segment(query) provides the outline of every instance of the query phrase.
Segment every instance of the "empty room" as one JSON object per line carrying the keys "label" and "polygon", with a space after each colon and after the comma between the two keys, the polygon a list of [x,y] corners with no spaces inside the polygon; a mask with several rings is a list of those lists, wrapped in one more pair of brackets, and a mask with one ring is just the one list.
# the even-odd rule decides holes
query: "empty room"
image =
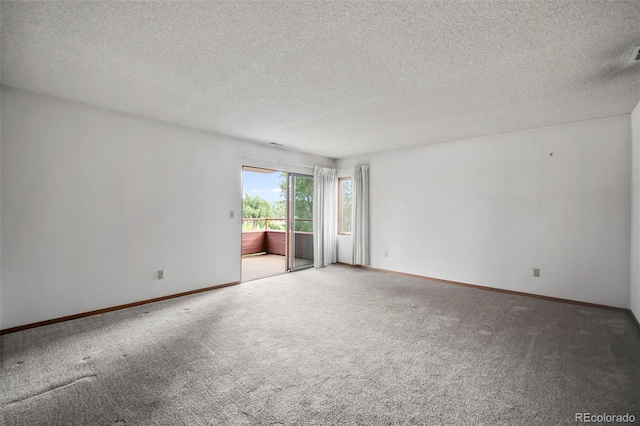
{"label": "empty room", "polygon": [[640,423],[640,3],[636,1],[142,1],[0,1],[0,425],[535,425]]}

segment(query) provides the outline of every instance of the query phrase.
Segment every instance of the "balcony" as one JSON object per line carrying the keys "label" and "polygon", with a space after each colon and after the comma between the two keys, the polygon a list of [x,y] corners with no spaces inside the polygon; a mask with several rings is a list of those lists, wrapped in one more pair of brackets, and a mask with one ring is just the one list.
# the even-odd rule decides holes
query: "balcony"
{"label": "balcony", "polygon": [[[286,272],[288,268],[285,261],[286,245],[286,220],[282,218],[243,218],[242,245],[242,282],[267,277]],[[295,266],[301,266],[313,263],[313,232],[295,231]],[[311,219],[296,219],[296,223],[311,222]]]}

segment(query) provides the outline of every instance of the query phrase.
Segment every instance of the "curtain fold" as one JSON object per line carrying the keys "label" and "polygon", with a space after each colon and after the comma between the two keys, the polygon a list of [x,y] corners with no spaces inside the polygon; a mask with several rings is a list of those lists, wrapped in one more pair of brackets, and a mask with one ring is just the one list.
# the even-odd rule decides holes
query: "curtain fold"
{"label": "curtain fold", "polygon": [[314,266],[319,269],[337,261],[337,171],[333,169],[319,167],[315,166],[314,171],[313,221]]}
{"label": "curtain fold", "polygon": [[369,265],[369,173],[368,166],[358,166],[353,168],[353,192],[352,221],[353,265]]}

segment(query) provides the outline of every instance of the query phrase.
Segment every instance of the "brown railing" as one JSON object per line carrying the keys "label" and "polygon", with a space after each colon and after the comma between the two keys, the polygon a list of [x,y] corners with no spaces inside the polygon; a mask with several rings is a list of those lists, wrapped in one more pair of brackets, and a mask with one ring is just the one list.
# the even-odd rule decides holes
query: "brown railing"
{"label": "brown railing", "polygon": [[[283,225],[282,229],[269,229],[269,221],[274,222],[279,221],[286,224],[286,219],[282,218],[243,218],[242,247],[242,255],[261,253],[284,255],[286,246],[285,238],[286,232]],[[295,231],[296,237],[295,257],[313,259],[313,232]],[[313,219],[294,219],[298,222],[311,222]],[[245,222],[252,223],[251,229],[245,229]]]}
{"label": "brown railing", "polygon": [[244,226],[245,223],[251,223],[251,230],[269,230],[269,221],[273,222],[278,221],[282,222],[286,226],[286,218],[242,218],[243,228],[243,232],[245,231]]}
{"label": "brown railing", "polygon": [[[286,226],[286,218],[242,218],[243,228],[243,232],[245,231],[244,224],[248,222],[252,223],[251,230],[269,230],[269,222],[271,221],[272,223],[277,221],[282,222]],[[295,221],[298,222],[312,222],[312,219],[308,219],[296,218]]]}

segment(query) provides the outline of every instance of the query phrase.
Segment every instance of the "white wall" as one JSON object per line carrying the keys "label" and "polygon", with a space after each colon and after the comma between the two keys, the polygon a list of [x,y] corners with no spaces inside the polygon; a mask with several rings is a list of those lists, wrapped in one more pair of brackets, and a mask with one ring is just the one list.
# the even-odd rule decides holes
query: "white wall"
{"label": "white wall", "polygon": [[[629,115],[381,153],[338,161],[338,169],[360,164],[370,164],[371,264],[375,267],[461,282],[626,308],[629,306],[631,203],[630,124]],[[533,278],[532,268],[541,268],[541,278]]]}
{"label": "white wall", "polygon": [[631,270],[630,307],[637,319],[640,320],[640,102],[631,114],[632,134],[632,217]]}
{"label": "white wall", "polygon": [[[3,88],[1,94],[1,204],[2,250],[1,329],[151,298],[240,280],[241,208],[241,167],[243,163],[266,167],[287,168],[277,161],[334,167],[334,160],[296,153],[183,128],[152,120],[27,92]],[[276,161],[245,160],[236,153],[249,154]],[[165,269],[165,280],[156,280],[157,269]],[[231,210],[235,210],[235,219],[228,217]]]}

